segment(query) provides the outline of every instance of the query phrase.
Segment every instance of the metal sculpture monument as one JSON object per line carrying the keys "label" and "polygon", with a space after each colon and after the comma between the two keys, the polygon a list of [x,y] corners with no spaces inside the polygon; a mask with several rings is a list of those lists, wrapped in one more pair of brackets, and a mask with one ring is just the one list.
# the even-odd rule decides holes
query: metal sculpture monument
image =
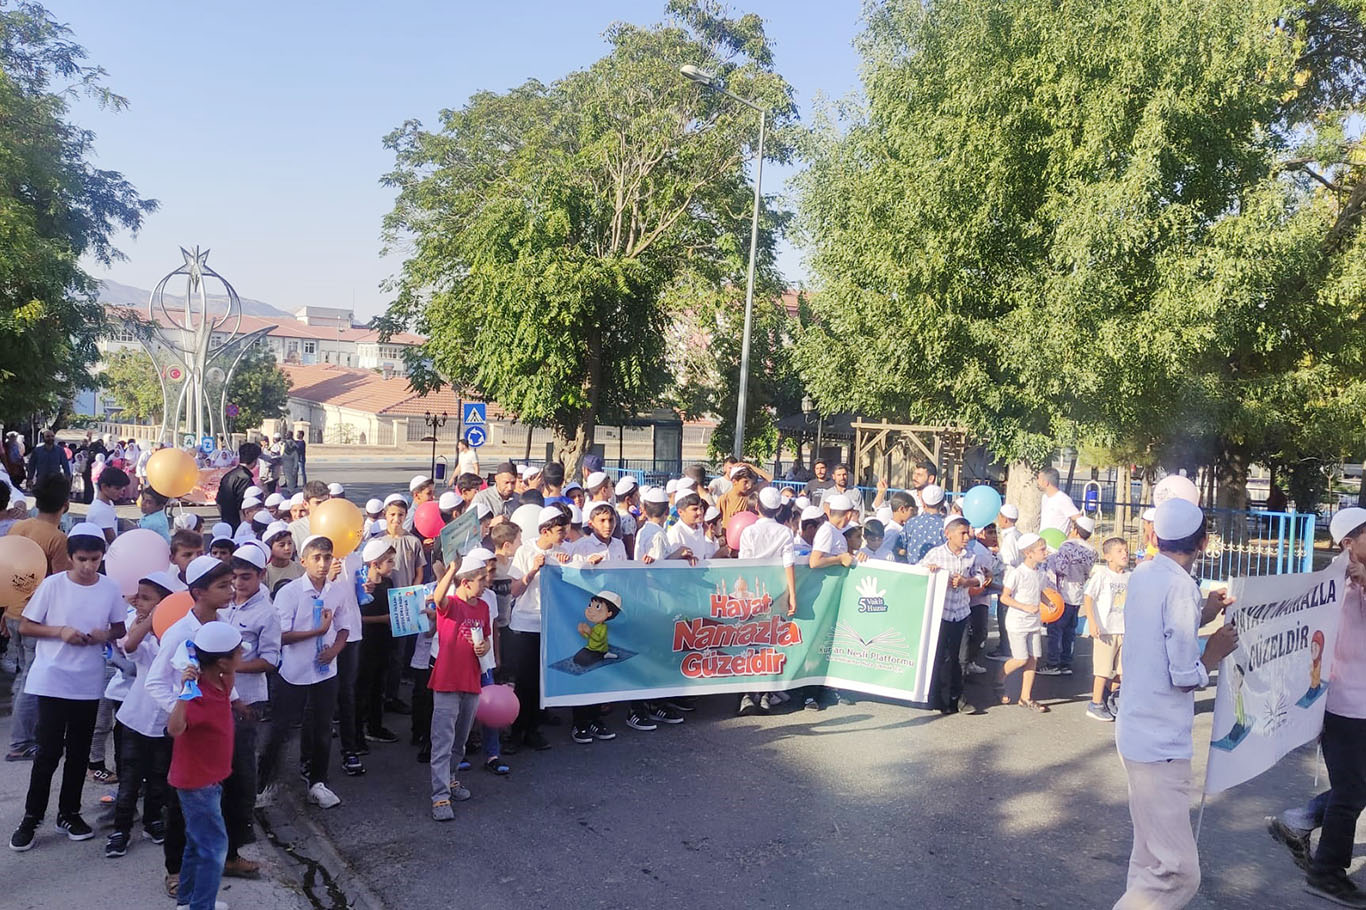
{"label": "metal sculpture monument", "polygon": [[[241,335],[242,310],[239,296],[231,284],[206,263],[209,252],[196,246],[192,252],[181,247],[184,263],[161,279],[149,296],[147,330],[137,335],[157,369],[163,396],[161,440],[173,442],[181,430],[197,439],[226,431],[227,388],[242,357],[256,341],[268,334],[274,325]],[[211,277],[223,286],[226,304],[219,313],[211,309],[205,281]],[[166,299],[166,286],[178,276],[185,276],[184,305]],[[217,402],[212,401],[208,383],[218,383],[221,373],[221,389]],[[162,370],[157,354],[160,350],[170,357],[172,365]],[[173,410],[169,382],[180,387]]]}

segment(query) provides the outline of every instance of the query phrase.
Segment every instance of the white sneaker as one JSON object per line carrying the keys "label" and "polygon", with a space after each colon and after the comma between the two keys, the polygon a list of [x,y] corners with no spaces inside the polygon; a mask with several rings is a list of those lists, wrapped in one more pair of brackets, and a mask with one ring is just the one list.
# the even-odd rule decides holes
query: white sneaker
{"label": "white sneaker", "polygon": [[314,784],[309,788],[308,795],[309,802],[313,803],[324,809],[334,808],[343,801],[323,783],[319,782]]}
{"label": "white sneaker", "polygon": [[986,673],[987,669],[974,661],[969,661],[964,666],[964,672],[970,675],[978,675]]}
{"label": "white sneaker", "polygon": [[262,808],[274,805],[276,796],[278,791],[276,784],[271,784],[266,786],[263,790],[256,795],[255,808]]}

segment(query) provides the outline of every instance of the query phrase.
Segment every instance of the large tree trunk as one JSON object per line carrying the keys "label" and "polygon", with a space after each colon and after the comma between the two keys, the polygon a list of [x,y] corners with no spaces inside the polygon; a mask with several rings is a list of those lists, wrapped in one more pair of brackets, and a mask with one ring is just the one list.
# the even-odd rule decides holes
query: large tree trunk
{"label": "large tree trunk", "polygon": [[1247,488],[1249,465],[1246,453],[1240,450],[1229,450],[1218,462],[1218,483],[1216,504],[1218,508],[1243,511],[1248,509],[1249,499]]}
{"label": "large tree trunk", "polygon": [[1005,501],[1017,506],[1020,512],[1018,526],[1024,531],[1037,531],[1039,526],[1041,494],[1035,483],[1036,472],[1030,464],[1023,462],[1012,462],[1008,467]]}
{"label": "large tree trunk", "polygon": [[587,334],[585,362],[586,373],[582,388],[588,404],[584,409],[557,422],[554,428],[557,460],[564,466],[566,481],[580,478],[582,460],[592,445],[599,408],[599,398],[601,383],[601,363],[602,341],[601,331],[595,328]]}

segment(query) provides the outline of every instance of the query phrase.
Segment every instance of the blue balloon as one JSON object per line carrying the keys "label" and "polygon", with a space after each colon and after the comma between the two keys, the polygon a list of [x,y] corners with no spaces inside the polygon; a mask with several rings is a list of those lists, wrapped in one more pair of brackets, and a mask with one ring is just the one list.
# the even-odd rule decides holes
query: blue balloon
{"label": "blue balloon", "polygon": [[963,496],[962,505],[964,517],[975,527],[983,527],[995,521],[1003,504],[1000,494],[990,486],[978,485],[968,490]]}

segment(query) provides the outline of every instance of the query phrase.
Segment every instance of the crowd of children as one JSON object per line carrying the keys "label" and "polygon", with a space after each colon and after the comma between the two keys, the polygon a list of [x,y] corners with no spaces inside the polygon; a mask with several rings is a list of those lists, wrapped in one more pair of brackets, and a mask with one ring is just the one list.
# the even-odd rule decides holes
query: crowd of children
{"label": "crowd of children", "polygon": [[[280,765],[296,730],[307,802],[326,810],[342,802],[329,784],[335,747],[343,774],[363,776],[371,744],[397,744],[392,718],[406,715],[417,760],[429,765],[432,818],[452,820],[454,803],[470,797],[467,754],[496,776],[511,773],[504,756],[553,746],[544,730],[560,721],[540,706],[540,570],[548,563],[591,565],[735,557],[779,559],[786,572],[787,614],[796,612],[796,563],[817,569],[877,559],[916,563],[949,576],[931,688],[931,705],[947,715],[960,710],[964,675],[982,674],[993,597],[1006,680],[1021,672],[1018,704],[1037,712],[1049,710],[1032,697],[1036,674],[1070,674],[1079,615],[1095,640],[1091,718],[1113,721],[1121,659],[1128,547],[1117,537],[1093,547],[1094,522],[1077,512],[1066,517],[1067,541],[1051,554],[1038,534],[1020,534],[1012,504],[988,527],[972,528],[923,466],[916,487],[866,504],[841,465],[829,484],[776,484],[751,465],[729,461],[715,479],[694,468],[662,487],[641,488],[633,477],[611,478],[590,455],[578,480],[559,466],[499,465],[489,479],[462,473],[439,497],[431,478],[414,477],[405,492],[367,501],[362,543],[346,554],[310,527],[310,513],[346,490],[314,479],[294,494],[247,486],[236,521],[205,524],[188,510],[167,521],[167,499],[144,485],[138,524],[168,537],[171,565],[145,575],[126,599],[101,565],[120,527],[112,506],[126,491],[127,475],[105,467],[86,519],[60,532],[69,492],[56,477],[34,489],[38,513],[9,528],[42,544],[50,573],[7,628],[21,658],[9,760],[34,761],[23,815],[9,843],[16,852],[33,848],[58,766],[63,767],[55,824],[73,841],[95,836],[80,810],[83,782],[118,783],[104,854],[113,859],[130,852],[135,822],[163,852],[166,891],[184,906],[213,907],[220,876],[254,876],[260,870],[238,850],[254,840],[253,809],[274,800],[287,777]],[[434,500],[447,523],[472,509],[479,524],[478,544],[445,565],[441,546],[413,527],[416,507]],[[390,634],[389,591],[431,583],[426,633],[402,638]],[[591,603],[577,662],[609,659],[607,625],[621,609],[620,597],[605,591]],[[521,707],[509,729],[491,729],[475,722],[481,688],[496,681],[513,684]],[[622,705],[627,726],[645,732],[684,721],[694,704],[676,699]],[[575,708],[569,740],[586,744],[614,739],[603,705]],[[755,691],[739,697],[740,715],[768,712],[788,699],[785,693]],[[157,634],[153,619],[162,600],[186,593],[189,611]],[[831,698],[851,703],[849,694],[818,688],[801,693],[804,708],[820,711]],[[726,523],[743,510],[757,513],[731,550]],[[411,703],[399,699],[401,679],[413,679]],[[1058,617],[1045,623],[1050,594],[1062,605]],[[103,761],[112,727],[114,767]]]}

